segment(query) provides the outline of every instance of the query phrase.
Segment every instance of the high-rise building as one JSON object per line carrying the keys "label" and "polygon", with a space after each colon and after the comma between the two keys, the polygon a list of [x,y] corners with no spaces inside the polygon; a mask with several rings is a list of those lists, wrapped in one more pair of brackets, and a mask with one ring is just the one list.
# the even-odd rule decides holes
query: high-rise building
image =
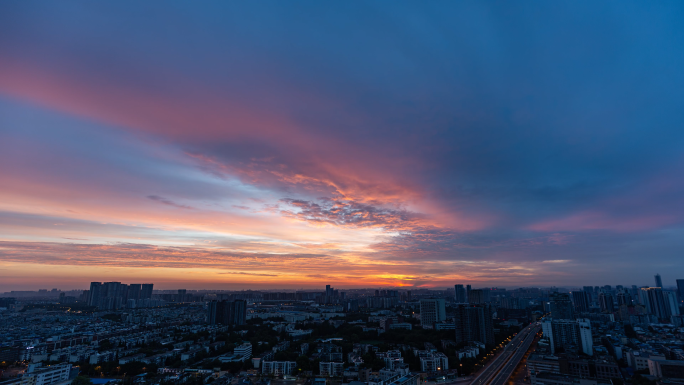
{"label": "high-rise building", "polygon": [[426,327],[433,328],[434,324],[446,320],[445,300],[440,298],[441,299],[420,299],[421,326]]}
{"label": "high-rise building", "polygon": [[573,309],[573,305],[568,294],[562,293],[551,293],[550,298],[550,303],[551,317],[555,319],[574,319]]}
{"label": "high-rise building", "polygon": [[100,297],[102,283],[100,282],[91,282],[90,288],[89,292],[88,305],[93,306],[98,306]]}
{"label": "high-rise building", "polygon": [[680,303],[684,303],[684,279],[677,279],[676,281],[677,285],[677,289],[679,300]]}
{"label": "high-rise building", "polygon": [[246,300],[239,300],[229,301],[225,300],[217,301],[215,300],[208,303],[207,322],[210,325],[244,325],[246,322]]}
{"label": "high-rise building", "polygon": [[104,282],[101,287],[100,297],[98,307],[103,310],[116,310],[124,307],[127,294],[127,285],[123,284],[120,282]]}
{"label": "high-rise building", "polygon": [[150,299],[152,298],[153,290],[153,284],[149,283],[151,284],[142,284],[141,289],[140,295],[140,299]]}
{"label": "high-rise building", "polygon": [[618,307],[625,305],[629,305],[631,304],[631,300],[630,295],[623,290],[621,290],[617,295],[617,303]]}
{"label": "high-rise building", "polygon": [[128,287],[127,299],[139,300],[140,299],[141,289],[141,284],[129,284]]}
{"label": "high-rise building", "polygon": [[129,286],[118,282],[107,282],[103,283],[97,282],[91,282],[90,289],[88,295],[88,305],[95,306],[102,310],[115,310],[125,307]]}
{"label": "high-rise building", "polygon": [[459,284],[455,285],[455,302],[458,303],[467,303],[466,290],[463,285]]}
{"label": "high-rise building", "polygon": [[670,308],[666,301],[661,288],[659,287],[653,287],[651,288],[642,288],[640,293],[641,297],[641,302],[645,307],[649,314],[653,314],[660,320],[668,319],[671,315]]}
{"label": "high-rise building", "polygon": [[454,312],[455,326],[455,333],[456,343],[475,341],[481,342],[487,344],[494,344],[493,322],[492,321],[493,311],[490,305],[485,304],[481,305],[457,305]]}
{"label": "high-rise building", "polygon": [[612,295],[608,294],[602,292],[602,293],[599,294],[599,305],[602,312],[609,312],[611,313],[615,311],[614,300]]}
{"label": "high-rise building", "polygon": [[594,290],[594,287],[590,286],[584,286],[582,290],[588,294],[590,304],[596,302],[596,298]]}
{"label": "high-rise building", "polygon": [[466,301],[469,301],[470,299],[471,285],[466,285]]}
{"label": "high-rise building", "polygon": [[[321,299],[322,303],[330,304],[340,302],[338,301],[339,291],[331,287],[331,285],[326,285],[325,294]],[[380,292],[379,290],[376,290],[376,296],[378,296]]]}
{"label": "high-rise building", "polygon": [[591,301],[589,293],[585,291],[572,291],[572,298],[574,306],[575,312],[582,313],[589,311]]}
{"label": "high-rise building", "polygon": [[662,282],[662,278],[661,278],[660,274],[656,274],[654,277],[655,281],[655,287],[663,288]]}
{"label": "high-rise building", "polygon": [[584,354],[593,355],[593,344],[591,328],[591,324],[589,319],[568,320],[545,319],[542,323],[542,328],[544,337],[549,339],[552,354],[559,348],[569,346],[577,346]]}
{"label": "high-rise building", "polygon": [[666,307],[668,308],[670,316],[675,316],[680,314],[678,301],[676,293],[671,291],[667,291],[663,292],[665,303],[666,301]]}
{"label": "high-rise building", "polygon": [[473,304],[481,304],[486,302],[485,295],[485,291],[480,289],[476,289],[474,290],[470,290],[468,299],[468,303]]}

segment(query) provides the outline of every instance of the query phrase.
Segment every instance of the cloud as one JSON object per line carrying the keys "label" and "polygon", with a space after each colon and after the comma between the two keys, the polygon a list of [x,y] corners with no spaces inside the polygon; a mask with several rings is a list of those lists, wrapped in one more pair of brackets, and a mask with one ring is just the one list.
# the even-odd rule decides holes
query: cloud
{"label": "cloud", "polygon": [[404,210],[397,210],[382,208],[368,204],[338,199],[322,199],[317,203],[309,201],[288,198],[279,200],[292,208],[279,210],[282,215],[304,221],[317,224],[327,224],[350,227],[379,227],[390,231],[405,228],[410,224],[414,222],[417,215]]}
{"label": "cloud", "polygon": [[[145,3],[140,10],[153,17],[138,18],[126,3],[52,5],[37,7],[25,2],[0,5],[0,181],[0,232],[6,261],[56,265],[223,270],[259,271],[259,263],[270,266],[268,271],[319,279],[334,277],[329,271],[383,284],[453,284],[453,280],[535,279],[539,282],[639,278],[644,254],[654,266],[678,266],[684,213],[682,101],[684,95],[682,6],[660,7],[582,2],[491,8],[477,3],[424,4],[399,1],[390,11],[374,5],[310,4],[307,14],[283,4],[254,8],[249,2],[159,7]],[[563,261],[563,272],[554,271],[549,255]]]}
{"label": "cloud", "polygon": [[260,273],[240,272],[221,272],[217,274],[234,275],[245,275],[252,276],[271,277],[276,277],[279,275],[275,274],[266,274]]}
{"label": "cloud", "polygon": [[147,198],[161,203],[170,206],[178,208],[185,209],[194,210],[194,208],[189,206],[185,205],[178,204],[168,199],[155,195],[148,195]]}

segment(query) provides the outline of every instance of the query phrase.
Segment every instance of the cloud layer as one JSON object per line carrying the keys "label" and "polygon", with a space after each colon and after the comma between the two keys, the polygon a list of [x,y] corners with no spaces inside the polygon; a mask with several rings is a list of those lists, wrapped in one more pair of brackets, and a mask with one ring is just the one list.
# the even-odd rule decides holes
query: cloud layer
{"label": "cloud layer", "polygon": [[181,2],[107,2],[95,4],[79,1],[65,4],[4,3],[0,11],[0,265],[20,277],[40,265],[53,266],[55,274],[2,282],[0,289],[33,288],[41,282],[85,287],[90,277],[116,277],[117,272],[155,277],[168,286],[239,285],[246,287],[317,287],[329,282],[344,287],[379,285],[450,286],[457,281],[481,285],[514,286],[518,285],[647,284],[655,271],[680,271],[684,214],[684,115],[680,104],[684,97],[684,6],[679,3],[639,4],[580,2],[542,5],[466,3],[442,4],[394,3],[391,8],[374,4],[270,3],[266,5],[208,2],[199,7]]}

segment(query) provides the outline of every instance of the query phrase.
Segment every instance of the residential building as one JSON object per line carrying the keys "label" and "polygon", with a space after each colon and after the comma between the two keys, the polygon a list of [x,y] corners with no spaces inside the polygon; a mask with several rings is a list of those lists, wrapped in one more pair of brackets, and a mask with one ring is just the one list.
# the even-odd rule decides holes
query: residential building
{"label": "residential building", "polygon": [[296,362],[292,361],[265,361],[261,363],[261,365],[263,374],[271,374],[275,376],[286,375],[290,375],[294,373],[296,366]]}
{"label": "residential building", "polygon": [[341,377],[344,371],[344,364],[341,362],[320,362],[319,367],[320,375],[324,376],[335,377]]}
{"label": "residential building", "polygon": [[455,286],[455,302],[458,303],[466,303],[467,301],[466,292],[466,288],[465,290],[464,285],[458,284],[456,285]]}
{"label": "residential building", "polygon": [[599,295],[599,305],[602,312],[604,312],[611,313],[615,311],[614,300],[612,295],[605,293],[601,292]]}
{"label": "residential building", "polygon": [[531,377],[531,385],[613,385],[611,380],[607,379],[590,379],[571,376],[571,375],[542,372]]}
{"label": "residential building", "polygon": [[207,323],[210,325],[244,325],[246,322],[246,301],[242,300],[226,301],[228,300],[217,301],[215,300],[208,303],[207,314]]}
{"label": "residential building", "polygon": [[421,325],[425,328],[433,328],[435,323],[441,322],[446,319],[445,300],[441,298],[437,299],[420,299],[420,305]]}
{"label": "residential building", "polygon": [[589,293],[585,291],[572,291],[572,298],[575,312],[579,313],[583,313],[588,312],[591,304],[591,298]]}
{"label": "residential building", "polygon": [[493,311],[490,305],[457,305],[454,312],[455,326],[455,339],[456,343],[476,341],[486,344],[494,344],[494,340],[493,325],[492,321]]}
{"label": "residential building", "polygon": [[593,343],[591,329],[591,324],[588,319],[568,320],[545,319],[542,323],[542,327],[544,336],[549,339],[552,354],[560,347],[568,347],[572,346],[576,347],[578,351],[588,355],[593,355]]}
{"label": "residential building", "polygon": [[648,359],[649,374],[659,379],[663,378],[680,379],[684,379],[684,361],[677,360],[655,359]]}
{"label": "residential building", "polygon": [[481,304],[486,303],[485,292],[486,291],[479,289],[475,289],[477,290],[470,290],[469,294],[468,303],[473,304]]}
{"label": "residential building", "polygon": [[558,357],[554,356],[545,356],[537,354],[530,354],[527,360],[527,366],[528,376],[536,375],[537,374],[543,372],[559,374],[561,373],[560,369],[560,365]]}
{"label": "residential building", "polygon": [[150,299],[152,298],[153,290],[153,284],[149,283],[151,284],[142,284],[141,286],[140,299]]}
{"label": "residential building", "polygon": [[555,319],[573,319],[573,305],[568,294],[564,293],[551,293],[550,298],[550,303],[551,317]]}
{"label": "residential building", "polygon": [[449,369],[448,362],[448,357],[444,354],[440,352],[432,352],[426,357],[420,357],[421,367],[421,371],[426,372],[432,372],[445,371]]}
{"label": "residential building", "polygon": [[70,380],[72,365],[64,363],[63,364],[53,365],[44,368],[41,364],[29,364],[25,374],[14,384],[19,385],[48,385],[59,384]]}
{"label": "residential building", "polygon": [[645,307],[648,313],[656,316],[660,320],[668,319],[672,315],[669,304],[666,301],[662,289],[659,287],[653,287],[649,288],[641,288],[640,297],[640,301]]}

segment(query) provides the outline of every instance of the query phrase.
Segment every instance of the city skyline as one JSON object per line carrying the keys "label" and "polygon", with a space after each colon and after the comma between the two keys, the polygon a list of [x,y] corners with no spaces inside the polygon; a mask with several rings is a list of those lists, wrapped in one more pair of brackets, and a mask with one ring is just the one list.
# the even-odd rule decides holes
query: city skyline
{"label": "city skyline", "polygon": [[423,4],[400,1],[387,8],[379,4],[267,3],[89,2],[63,3],[4,2],[0,8],[0,291],[87,287],[91,281],[154,282],[158,288],[215,289],[264,289],[400,287],[405,288],[564,286],[636,284],[652,286],[657,273],[668,288],[684,275],[684,162],[681,102],[684,98],[684,4],[559,3],[533,4]]}
{"label": "city skyline", "polygon": [[[583,293],[587,289],[604,290],[608,287],[612,290],[627,290],[637,288],[661,288],[650,284],[641,285],[627,284],[622,284],[571,285],[551,286],[527,285],[499,286],[490,286],[468,285],[467,289],[462,285],[420,287],[406,286],[363,286],[357,285],[347,286],[343,284],[337,287],[341,290],[354,291],[379,291],[384,292],[388,289],[407,291],[422,289],[447,292],[452,291],[456,299],[460,298],[467,302],[465,299],[470,297],[470,293],[485,290],[513,290],[531,288],[546,290],[562,290],[561,293]],[[194,292],[234,292],[245,291],[282,292],[292,293],[301,292],[322,292],[326,293],[331,289],[329,284],[324,288],[317,285],[293,287],[275,285],[271,287],[260,287],[238,283],[234,288],[232,285],[218,284],[216,288],[209,285],[195,287],[191,286],[180,286],[174,281],[170,283],[146,283],[142,285],[157,285],[154,290],[165,292],[189,291]],[[74,285],[66,287],[51,287],[43,285],[29,288],[8,290],[4,293],[10,295],[12,291],[25,294],[43,291],[50,293],[89,291],[94,283],[107,283],[106,279],[104,282],[87,282],[82,285]],[[675,279],[675,285],[663,285],[662,290],[678,293],[684,293],[684,279]],[[111,280],[110,283],[123,284],[122,286],[141,285],[125,279]]]}

